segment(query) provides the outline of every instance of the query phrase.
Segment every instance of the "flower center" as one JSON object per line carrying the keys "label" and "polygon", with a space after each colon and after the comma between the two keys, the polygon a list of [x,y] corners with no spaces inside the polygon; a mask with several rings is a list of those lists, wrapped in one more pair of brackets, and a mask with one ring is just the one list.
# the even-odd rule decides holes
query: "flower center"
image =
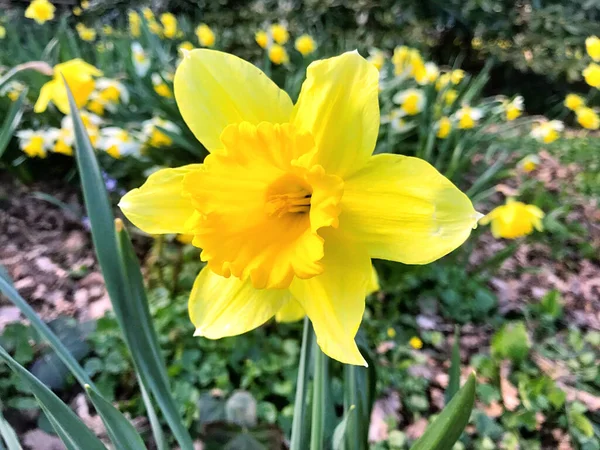
{"label": "flower center", "polygon": [[289,173],[282,176],[270,185],[266,192],[266,196],[265,211],[269,216],[281,218],[287,214],[305,214],[310,211],[312,188],[307,182],[295,175]]}

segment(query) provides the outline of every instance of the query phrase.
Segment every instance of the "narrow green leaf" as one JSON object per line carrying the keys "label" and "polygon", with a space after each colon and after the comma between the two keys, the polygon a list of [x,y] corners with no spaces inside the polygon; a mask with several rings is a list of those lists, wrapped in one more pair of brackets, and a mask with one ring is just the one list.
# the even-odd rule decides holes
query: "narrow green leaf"
{"label": "narrow green leaf", "polygon": [[445,403],[448,404],[456,393],[457,393],[460,387],[460,367],[461,363],[460,358],[460,354],[459,341],[460,343],[459,327],[455,325],[454,342],[451,354],[451,363],[449,373],[449,381],[448,386],[445,393]]}
{"label": "narrow green leaf", "polygon": [[23,105],[27,95],[27,87],[20,94],[15,102],[13,102],[5,118],[0,131],[0,158],[1,158],[7,147],[15,131],[21,120],[23,113]]}
{"label": "narrow green leaf", "polygon": [[297,379],[296,388],[290,446],[290,450],[302,450],[306,448],[305,437],[308,436],[308,424],[306,420],[306,408],[308,397],[308,387],[310,360],[312,341],[314,334],[310,320],[305,316],[304,321],[303,334]]}
{"label": "narrow green leaf", "polygon": [[8,450],[23,450],[19,442],[16,434],[14,430],[6,420],[0,411],[0,435],[3,439],[0,439],[0,449],[4,448],[1,444],[2,440],[6,445]]}
{"label": "narrow green leaf", "polygon": [[57,396],[35,377],[19,364],[0,346],[0,359],[4,360],[15,373],[20,376],[21,380],[28,386],[50,420],[53,426],[65,444],[70,443],[77,449],[96,450],[106,450],[106,448],[102,443],[83,423],[71,409],[60,400]]}
{"label": "narrow green leaf", "polygon": [[326,408],[327,410],[326,395],[327,385],[329,381],[327,374],[327,357],[322,351],[314,338],[313,343],[314,367],[313,378],[312,414],[311,425],[310,450],[321,450],[324,448],[325,434]]}
{"label": "narrow green leaf", "polygon": [[142,397],[147,413],[155,443],[158,450],[168,450],[168,443],[163,432],[162,427],[159,420],[153,405],[149,396],[146,389],[140,380],[138,375],[138,380]]}
{"label": "narrow green leaf", "polygon": [[110,403],[103,398],[96,390],[86,384],[86,391],[96,410],[101,416],[106,427],[109,436],[111,440],[119,450],[146,450],[146,446],[138,433],[131,423]]}
{"label": "narrow green leaf", "polygon": [[427,429],[424,434],[411,448],[411,450],[451,450],[462,433],[468,422],[475,400],[476,379],[474,373],[472,373],[466,383],[457,393],[452,400],[443,410],[432,424]]}
{"label": "narrow green leaf", "polygon": [[[152,393],[182,450],[193,450],[193,442],[187,430],[183,424],[176,405],[171,394],[165,366],[158,344],[158,340],[151,320],[139,265],[128,236],[121,223],[121,229],[117,237],[113,215],[98,163],[70,90],[65,82],[67,90],[75,134],[76,159],[81,179],[85,203],[91,225],[92,237],[97,256],[113,308],[134,363],[137,373],[145,387]],[[133,327],[130,322],[132,317],[136,317],[136,323]]]}
{"label": "narrow green leaf", "polygon": [[351,405],[341,422],[337,425],[334,431],[332,441],[332,446],[333,450],[344,450],[344,440],[346,435],[346,431],[348,426],[348,419],[352,416],[355,409],[355,405]]}

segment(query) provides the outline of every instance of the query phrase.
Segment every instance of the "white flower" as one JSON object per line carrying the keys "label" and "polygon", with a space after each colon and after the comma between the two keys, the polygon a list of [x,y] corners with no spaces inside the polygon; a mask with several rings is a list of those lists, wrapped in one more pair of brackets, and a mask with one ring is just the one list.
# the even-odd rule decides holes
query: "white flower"
{"label": "white flower", "polygon": [[97,147],[102,150],[110,154],[114,158],[118,158],[129,155],[139,157],[141,153],[142,144],[134,138],[134,136],[126,130],[118,127],[107,127],[100,130],[100,134]]}
{"label": "white flower", "polygon": [[47,130],[36,130],[28,129],[19,131],[15,134],[19,139],[19,147],[27,156],[44,158],[47,156],[47,152],[51,149],[56,139],[55,129]]}
{"label": "white flower", "polygon": [[132,60],[136,74],[140,77],[144,77],[150,68],[151,62],[141,45],[137,42],[134,42],[131,44]]}
{"label": "white flower", "polygon": [[[129,94],[128,90],[124,84],[114,79],[106,78],[100,78],[96,80],[96,90],[101,94],[109,90],[116,90],[118,93],[119,99],[125,104],[129,102]],[[107,100],[111,100],[111,98],[104,98]]]}
{"label": "white flower", "polygon": [[426,99],[424,94],[422,90],[418,89],[411,88],[406,90],[398,92],[393,98],[393,101],[401,106],[402,111],[407,115],[415,115],[421,112],[424,108]]}

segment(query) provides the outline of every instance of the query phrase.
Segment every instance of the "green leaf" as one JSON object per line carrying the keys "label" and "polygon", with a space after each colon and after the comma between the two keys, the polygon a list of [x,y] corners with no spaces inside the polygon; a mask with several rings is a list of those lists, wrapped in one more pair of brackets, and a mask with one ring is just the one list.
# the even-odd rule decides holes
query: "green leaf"
{"label": "green leaf", "polygon": [[21,379],[30,389],[37,399],[40,405],[51,422],[56,431],[67,446],[72,446],[69,448],[92,450],[106,450],[106,448],[98,438],[90,431],[70,408],[66,405],[51,391],[36,378],[18,363],[0,346],[0,359],[4,360],[9,366]]}
{"label": "green leaf", "polygon": [[147,411],[150,424],[157,450],[168,450],[168,443],[165,437],[159,420],[153,405],[149,396],[143,384],[139,379],[138,375],[138,383],[140,387],[141,392],[143,401]]}
{"label": "green leaf", "polygon": [[451,363],[449,373],[449,381],[448,386],[445,393],[445,401],[447,405],[459,389],[460,387],[460,351],[459,346],[460,342],[459,327],[455,326],[454,343],[452,348],[451,359]]}
{"label": "green leaf", "polygon": [[301,450],[306,448],[305,437],[308,436],[308,425],[306,422],[306,410],[310,361],[310,357],[312,346],[312,340],[314,336],[311,323],[308,317],[304,317],[304,322],[302,343],[298,370],[292,427],[290,446],[290,450]]}
{"label": "green leaf", "polygon": [[452,400],[443,410],[432,424],[427,429],[424,434],[411,448],[411,450],[451,450],[454,445],[459,438],[467,424],[475,401],[476,380],[474,372],[472,373],[466,383],[457,393]]}
{"label": "green leaf", "polygon": [[[95,154],[70,90],[66,83],[75,135],[76,158],[81,180],[85,203],[91,225],[92,236],[96,253],[114,311],[141,381],[156,400],[166,420],[182,450],[193,450],[193,442],[179,415],[178,409],[171,394],[164,361],[159,349],[157,337],[151,319],[139,264],[127,233],[120,222],[120,229],[118,235],[115,230],[115,223],[108,197]],[[136,322],[132,327],[131,318],[136,318]]]}
{"label": "green leaf", "polygon": [[334,431],[332,439],[332,446],[333,450],[343,450],[344,448],[346,432],[348,425],[348,419],[352,416],[355,409],[355,405],[351,405],[341,422],[337,425]]}
{"label": "green leaf", "polygon": [[118,449],[129,450],[146,450],[146,446],[138,433],[131,423],[110,403],[105,400],[96,390],[86,384],[86,391],[96,410],[102,418],[107,430],[109,437]]}
{"label": "green leaf", "polygon": [[8,450],[23,450],[19,443],[16,433],[10,425],[5,419],[0,411],[0,435],[2,439],[0,439],[0,449],[4,449],[1,444],[3,440],[6,445]]}
{"label": "green leaf", "polygon": [[310,446],[310,450],[320,450],[324,448],[325,442],[325,429],[327,402],[327,388],[330,383],[328,375],[328,358],[321,350],[317,343],[316,339],[313,339],[313,354],[314,358],[313,381],[312,406]]}
{"label": "green leaf", "polygon": [[1,158],[7,147],[15,131],[21,120],[23,113],[23,105],[26,99],[27,93],[27,89],[24,89],[15,102],[13,102],[5,118],[0,131],[0,158]]}
{"label": "green leaf", "polygon": [[507,323],[492,337],[491,344],[492,355],[497,358],[502,359],[510,359],[516,363],[523,361],[528,355],[531,344],[524,322],[515,322]]}

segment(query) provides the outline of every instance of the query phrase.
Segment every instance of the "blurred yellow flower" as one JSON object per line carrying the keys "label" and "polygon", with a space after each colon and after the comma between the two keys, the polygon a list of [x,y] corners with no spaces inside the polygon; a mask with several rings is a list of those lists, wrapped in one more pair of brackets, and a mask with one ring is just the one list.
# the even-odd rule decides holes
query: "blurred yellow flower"
{"label": "blurred yellow flower", "polygon": [[519,162],[519,167],[523,172],[528,173],[529,173],[536,169],[539,164],[539,159],[537,155],[528,155]]}
{"label": "blurred yellow flower", "polygon": [[585,42],[586,46],[586,50],[589,56],[595,61],[600,61],[600,39],[596,36],[589,36]]}
{"label": "blurred yellow flower", "polygon": [[9,82],[5,86],[0,89],[0,96],[7,95],[12,102],[16,101],[26,86],[22,83],[14,80]]}
{"label": "blurred yellow flower", "polygon": [[157,117],[151,119],[144,122],[143,125],[142,133],[145,137],[145,144],[155,148],[158,148],[171,145],[172,143],[172,138],[168,135],[164,133],[161,129],[175,133],[179,133],[179,128],[171,122]]}
{"label": "blurred yellow flower", "polygon": [[[48,131],[49,143],[54,142],[52,150],[53,152],[63,154],[68,156],[72,156],[75,136],[72,117],[67,115],[63,117],[60,129],[52,129]],[[95,146],[97,142],[99,126],[101,119],[94,115],[84,111],[81,111],[80,117],[92,144]]]}
{"label": "blurred yellow flower", "polygon": [[141,45],[137,42],[133,42],[131,45],[132,60],[135,72],[140,77],[144,77],[148,71],[151,65],[151,61],[148,57]]}
{"label": "blurred yellow flower", "polygon": [[72,9],[72,13],[76,16],[80,16],[82,14],[83,10],[78,6],[76,6]]}
{"label": "blurred yellow flower", "polygon": [[284,25],[280,24],[273,24],[270,28],[270,32],[273,39],[276,43],[280,45],[284,45],[289,39],[289,34],[287,29]]}
{"label": "blurred yellow flower", "polygon": [[161,76],[157,73],[153,73],[151,78],[155,92],[159,95],[166,98],[172,98],[173,94],[169,86],[165,82]]}
{"label": "blurred yellow flower", "polygon": [[319,346],[328,356],[348,364],[366,364],[354,340],[362,319],[366,295],[373,287],[372,257],[422,265],[440,258],[464,242],[479,217],[468,198],[429,164],[421,159],[392,154],[372,156],[379,130],[378,70],[355,51],[310,64],[295,107],[288,95],[256,67],[232,55],[198,48],[187,53],[177,70],[174,81],[176,102],[187,125],[210,153],[203,163],[156,171],[143,186],[126,194],[119,203],[122,210],[135,225],[151,234],[194,234],[193,244],[203,249],[200,257],[208,263],[200,273],[190,294],[189,311],[197,335],[212,339],[241,334],[259,326],[289,306],[307,315],[313,324]]}
{"label": "blurred yellow flower", "polygon": [[55,6],[47,0],[33,0],[29,5],[25,11],[25,17],[31,19],[35,20],[38,24],[42,24],[54,18]]}
{"label": "blurred yellow flower", "polygon": [[4,39],[6,35],[6,28],[4,26],[0,25],[0,39]]}
{"label": "blurred yellow flower", "polygon": [[477,123],[483,116],[483,112],[478,108],[473,108],[467,105],[463,105],[455,114],[456,118],[458,121],[458,129],[470,129],[474,127]]}
{"label": "blurred yellow flower", "polygon": [[451,72],[450,73],[450,81],[455,85],[460,83],[464,78],[466,74],[464,70],[460,69],[456,69]]}
{"label": "blurred yellow flower", "polygon": [[142,14],[147,21],[151,21],[155,20],[155,16],[152,10],[148,7],[141,8]]}
{"label": "blurred yellow flower", "polygon": [[531,132],[532,137],[539,141],[547,144],[556,141],[560,136],[560,132],[562,132],[564,128],[564,124],[560,121],[556,120],[552,120],[534,125]]}
{"label": "blurred yellow flower", "polygon": [[437,126],[437,132],[436,136],[441,139],[443,139],[447,138],[450,133],[452,129],[452,123],[449,117],[443,117],[438,121]]}
{"label": "blurred yellow flower", "polygon": [[504,106],[505,112],[505,117],[507,121],[512,121],[516,119],[521,116],[524,108],[523,96],[517,96],[510,102],[505,102]]}
{"label": "blurred yellow flower", "polygon": [[279,65],[287,63],[289,59],[287,52],[283,46],[277,44],[273,44],[268,51],[269,58],[274,64]]}
{"label": "blurred yellow flower", "polygon": [[179,50],[182,50],[189,51],[195,48],[193,44],[189,41],[183,41],[179,46]]}
{"label": "blurred yellow flower", "polygon": [[105,25],[104,25],[102,29],[104,34],[107,36],[108,36],[112,35],[114,31],[112,26],[111,26],[107,24]]}
{"label": "blurred yellow flower", "polygon": [[565,107],[566,107],[571,110],[574,111],[583,106],[585,106],[585,99],[582,97],[576,94],[570,93],[565,98],[564,103]]}
{"label": "blurred yellow flower", "polygon": [[129,11],[128,13],[129,29],[130,35],[133,37],[139,37],[141,33],[141,19],[136,11]]}
{"label": "blurred yellow flower", "polygon": [[215,34],[207,24],[201,24],[196,28],[195,33],[201,46],[208,47],[213,47],[215,43]]}
{"label": "blurred yellow flower", "polygon": [[449,89],[445,91],[443,95],[443,99],[447,106],[449,106],[453,105],[456,100],[458,96],[458,91],[454,89]]}
{"label": "blurred yellow flower", "polygon": [[268,45],[269,41],[269,39],[268,35],[265,31],[261,30],[259,30],[255,35],[255,40],[260,47],[264,49],[266,49]]}
{"label": "blurred yellow flower", "polygon": [[387,333],[388,338],[392,339],[396,337],[396,330],[394,328],[390,327],[387,329]]}
{"label": "blurred yellow flower", "polygon": [[155,20],[150,20],[152,21],[148,21],[148,28],[150,32],[162,38],[164,36],[163,32],[163,28],[159,22]]}
{"label": "blurred yellow flower", "polygon": [[53,143],[49,138],[49,134],[44,130],[40,130],[36,131],[32,130],[21,130],[16,132],[16,135],[19,139],[19,147],[28,157],[32,158],[36,157],[43,158],[47,157],[47,152]]}
{"label": "blurred yellow flower", "polygon": [[160,20],[163,26],[164,37],[171,39],[177,36],[178,30],[178,22],[176,17],[171,13],[164,13],[160,16]]}
{"label": "blurred yellow flower", "polygon": [[62,77],[63,75],[70,88],[74,98],[76,105],[80,108],[87,103],[89,97],[95,87],[95,82],[94,78],[102,75],[101,71],[95,67],[78,58],[63,63],[57,64],[54,68],[54,72],[53,79],[42,86],[38,99],[34,107],[34,112],[39,113],[44,112],[50,102],[54,103],[57,108],[64,114],[68,114],[70,110],[69,107],[67,93]]}
{"label": "blurred yellow flower", "polygon": [[415,336],[409,340],[409,344],[413,349],[418,350],[422,349],[423,345],[423,343],[421,339],[419,337]]}
{"label": "blurred yellow flower", "polygon": [[600,127],[600,119],[597,113],[593,109],[588,107],[582,106],[575,111],[578,123],[583,127],[587,129],[596,130]]}
{"label": "blurred yellow flower", "polygon": [[410,116],[418,114],[422,111],[425,105],[425,96],[422,90],[412,88],[405,90],[398,93],[393,97],[393,101],[400,106],[402,110],[405,114]]}
{"label": "blurred yellow flower", "polygon": [[366,59],[371,63],[379,70],[381,70],[385,62],[386,58],[386,56],[384,52],[376,48],[373,48],[369,50],[369,57]]}
{"label": "blurred yellow flower", "polygon": [[542,220],[544,216],[543,211],[534,205],[529,205],[516,201],[512,198],[508,198],[505,205],[498,206],[480,220],[480,225],[488,225],[491,221],[491,230],[494,237],[499,238],[513,239],[533,233],[534,228],[539,231],[543,231],[543,227]]}
{"label": "blurred yellow flower", "polygon": [[90,28],[86,27],[83,23],[79,23],[76,25],[76,29],[79,36],[82,40],[89,42],[95,40],[96,36],[96,31],[92,28]]}
{"label": "blurred yellow flower", "polygon": [[471,45],[474,50],[480,50],[483,46],[483,42],[481,38],[479,37],[474,37],[471,42]]}
{"label": "blurred yellow flower", "polygon": [[93,113],[100,116],[104,115],[106,103],[108,103],[96,92],[92,92],[88,101],[86,108]]}
{"label": "blurred yellow flower", "polygon": [[415,79],[418,83],[422,85],[434,83],[438,78],[440,73],[438,67],[435,63],[431,62],[427,62],[424,66],[424,70],[420,70],[419,72],[415,74]]}
{"label": "blurred yellow flower", "polygon": [[141,144],[131,136],[131,135],[127,130],[116,127],[105,127],[100,130],[100,136],[98,141],[97,148],[104,151],[113,158],[118,159],[128,155],[139,156],[141,153]]}
{"label": "blurred yellow flower", "polygon": [[400,46],[395,48],[392,60],[393,65],[394,63],[394,72],[396,76],[409,76],[417,79],[423,77],[426,71],[424,62],[418,50],[404,46]]}
{"label": "blurred yellow flower", "polygon": [[441,90],[447,86],[451,81],[451,73],[446,72],[439,75],[435,85],[436,90],[440,91]]}
{"label": "blurred yellow flower", "polygon": [[595,63],[590,63],[583,71],[582,73],[587,84],[591,86],[596,88],[600,87],[600,65]]}
{"label": "blurred yellow flower", "polygon": [[80,4],[81,8],[84,10],[88,9],[90,6],[90,2],[87,0],[82,0]]}
{"label": "blurred yellow flower", "polygon": [[296,39],[295,43],[295,47],[304,57],[314,52],[316,48],[316,44],[314,40],[309,34],[304,34]]}

